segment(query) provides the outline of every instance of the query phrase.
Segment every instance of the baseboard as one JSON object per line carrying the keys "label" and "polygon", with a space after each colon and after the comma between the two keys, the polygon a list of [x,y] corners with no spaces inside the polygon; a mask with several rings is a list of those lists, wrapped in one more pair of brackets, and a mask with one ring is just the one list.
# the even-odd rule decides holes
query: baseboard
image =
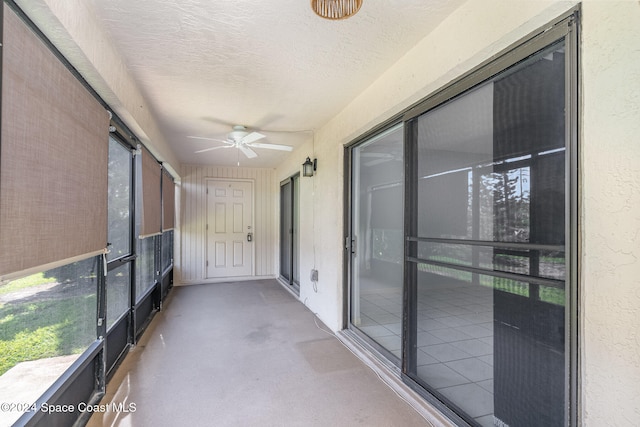
{"label": "baseboard", "polygon": [[249,281],[264,280],[277,279],[276,275],[269,275],[267,276],[254,276],[232,277],[223,278],[209,279],[190,280],[175,282],[173,286],[176,287],[207,284],[221,283],[244,282]]}
{"label": "baseboard", "polygon": [[433,427],[457,427],[454,423],[415,391],[402,381],[399,368],[393,365],[385,363],[369,349],[362,345],[354,333],[348,330],[337,331],[336,336],[340,342],[377,374],[381,381],[389,387],[403,400],[422,416],[428,424]]}

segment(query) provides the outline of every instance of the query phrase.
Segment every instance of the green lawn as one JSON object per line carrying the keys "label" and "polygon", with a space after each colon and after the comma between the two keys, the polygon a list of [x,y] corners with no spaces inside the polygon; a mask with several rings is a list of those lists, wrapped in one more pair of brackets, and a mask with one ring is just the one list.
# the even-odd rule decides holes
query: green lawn
{"label": "green lawn", "polygon": [[9,293],[20,290],[30,287],[49,283],[56,280],[55,278],[51,278],[45,277],[45,273],[39,273],[24,278],[12,281],[4,285],[0,285],[0,295],[8,294]]}
{"label": "green lawn", "polygon": [[[497,277],[493,277],[486,275],[480,275],[480,284],[484,286],[491,287],[495,289],[527,297],[529,296],[529,285],[528,283]],[[441,275],[465,282],[471,282],[472,278],[472,273],[456,269],[426,264],[418,264],[418,270]],[[553,304],[560,305],[565,305],[565,294],[564,289],[560,289],[548,286],[539,285],[539,300]],[[430,257],[434,260],[444,262],[451,262],[452,258],[440,257]],[[455,263],[465,265],[454,259]]]}
{"label": "green lawn", "polygon": [[[69,292],[64,290],[48,292],[49,297],[32,298],[6,303],[0,307],[0,376],[18,363],[25,361],[81,353],[96,338],[96,302],[95,287],[86,286]],[[36,278],[27,284],[21,283],[15,285],[14,290],[45,283]]]}

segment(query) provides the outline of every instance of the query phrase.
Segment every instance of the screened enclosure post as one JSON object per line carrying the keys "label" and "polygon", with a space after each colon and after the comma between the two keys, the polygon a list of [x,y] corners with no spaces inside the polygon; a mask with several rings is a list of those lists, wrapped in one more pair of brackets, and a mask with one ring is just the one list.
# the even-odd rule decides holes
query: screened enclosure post
{"label": "screened enclosure post", "polygon": [[416,120],[406,122],[404,129],[405,188],[404,201],[404,230],[403,234],[404,246],[404,253],[403,262],[404,266],[403,301],[403,314],[402,319],[403,323],[402,358],[402,371],[405,375],[416,372],[417,366],[417,296],[418,264],[409,260],[417,258],[418,243],[410,239],[411,236],[417,236],[418,214],[418,161],[417,144],[413,143],[417,140],[417,131]]}
{"label": "screened enclosure post", "polygon": [[130,219],[131,223],[130,242],[131,253],[134,258],[130,265],[130,272],[131,276],[130,280],[129,295],[130,299],[129,306],[129,318],[127,330],[128,336],[128,342],[133,345],[136,343],[136,330],[135,309],[137,273],[137,264],[136,260],[139,255],[137,244],[138,229],[137,224],[137,194],[138,190],[137,185],[137,170],[136,151],[134,147],[131,147],[131,163],[130,186],[131,190],[130,205]]}
{"label": "screened enclosure post", "polygon": [[97,339],[101,341],[103,345],[101,350],[97,356],[96,367],[95,369],[96,391],[100,393],[104,393],[106,389],[106,356],[107,310],[106,275],[107,275],[106,254],[98,257],[97,280],[97,317],[96,321],[97,329]]}
{"label": "screened enclosure post", "polygon": [[[4,29],[3,31],[4,23],[4,1],[0,7],[0,130],[2,129],[2,104],[3,100],[2,93],[3,67],[4,47]],[[0,161],[1,157],[2,137],[0,132]]]}
{"label": "screened enclosure post", "polygon": [[161,310],[162,306],[162,272],[163,268],[162,263],[162,234],[158,235],[160,236],[155,236],[155,273],[155,288],[154,306],[157,310]]}
{"label": "screened enclosure post", "polygon": [[161,239],[162,235],[157,235],[153,237],[154,241],[154,282],[152,286],[154,288],[152,292],[151,298],[153,299],[153,309],[160,310],[162,301],[161,290],[162,275],[161,258]]}

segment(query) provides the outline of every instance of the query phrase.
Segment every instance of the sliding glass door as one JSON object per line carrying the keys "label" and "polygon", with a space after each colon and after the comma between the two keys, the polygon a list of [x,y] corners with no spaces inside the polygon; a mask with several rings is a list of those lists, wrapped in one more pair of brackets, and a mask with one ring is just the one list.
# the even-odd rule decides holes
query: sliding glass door
{"label": "sliding glass door", "polygon": [[412,297],[410,310],[415,311],[416,323],[410,346],[412,354],[407,369],[410,376],[472,421],[482,425],[563,425],[565,401],[565,230],[566,200],[565,61],[564,44],[559,43],[450,101],[421,115],[409,123],[415,134],[415,167],[411,178],[415,208],[407,240],[411,243],[407,259]]}
{"label": "sliding glass door", "polygon": [[296,174],[281,183],[280,190],[280,277],[298,294],[300,281],[299,270],[299,199],[300,175]]}
{"label": "sliding glass door", "polygon": [[459,422],[477,426],[563,426],[575,417],[576,311],[575,269],[577,185],[576,168],[576,39],[572,19],[568,19],[406,112],[400,123],[350,146],[350,220],[346,245],[349,250],[349,327],[359,338],[402,369],[402,378]]}
{"label": "sliding glass door", "polygon": [[403,270],[403,193],[404,189],[403,136],[403,125],[399,124],[365,141],[352,150],[352,187],[351,206],[352,210],[351,237],[351,324],[364,334],[398,363],[401,356],[402,338]]}

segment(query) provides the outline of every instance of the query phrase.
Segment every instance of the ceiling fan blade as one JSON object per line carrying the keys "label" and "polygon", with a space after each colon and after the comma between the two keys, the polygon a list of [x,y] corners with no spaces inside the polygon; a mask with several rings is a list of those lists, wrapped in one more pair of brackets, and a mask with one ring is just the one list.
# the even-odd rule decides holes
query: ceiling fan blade
{"label": "ceiling fan blade", "polygon": [[259,143],[250,143],[246,145],[248,145],[252,147],[259,148],[273,149],[277,150],[286,151],[292,151],[293,147],[286,145],[277,144]]}
{"label": "ceiling fan blade", "polygon": [[251,143],[260,139],[265,138],[265,135],[263,135],[257,132],[253,132],[249,134],[242,138],[241,143],[246,144]]}
{"label": "ceiling fan blade", "polygon": [[196,151],[193,153],[200,153],[215,150],[217,149],[230,148],[233,146],[231,145],[223,145],[225,146],[220,146],[212,147],[205,149]]}
{"label": "ceiling fan blade", "polygon": [[256,153],[247,146],[243,145],[238,145],[238,149],[248,158],[253,158],[257,157],[257,153]]}
{"label": "ceiling fan blade", "polygon": [[226,128],[232,128],[235,124],[235,122],[226,121],[226,120],[213,117],[201,117],[201,119],[215,124],[220,126],[224,126]]}
{"label": "ceiling fan blade", "polygon": [[228,143],[230,143],[226,140],[222,140],[222,139],[206,137],[194,136],[187,136],[187,138],[194,139],[198,139],[212,141]]}

